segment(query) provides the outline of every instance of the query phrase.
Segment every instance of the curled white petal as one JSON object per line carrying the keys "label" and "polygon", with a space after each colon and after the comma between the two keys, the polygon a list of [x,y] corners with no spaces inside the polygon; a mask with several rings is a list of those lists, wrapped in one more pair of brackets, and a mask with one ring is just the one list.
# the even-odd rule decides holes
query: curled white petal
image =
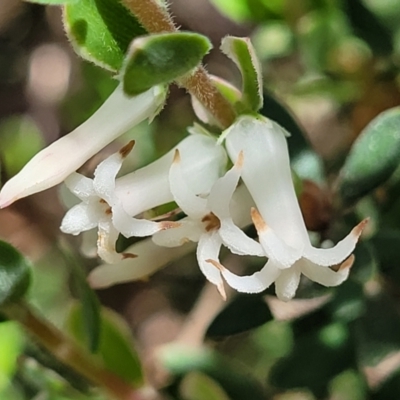
{"label": "curled white petal", "polygon": [[229,286],[240,292],[247,293],[258,293],[263,291],[269,287],[278,277],[281,273],[281,271],[273,260],[269,260],[262,269],[249,276],[239,276],[231,272],[227,269],[221,265],[219,267],[222,274]]}
{"label": "curled white petal", "polygon": [[149,236],[163,229],[162,223],[151,221],[144,219],[139,219],[129,216],[123,209],[119,202],[115,202],[112,207],[112,221],[116,229],[120,232],[127,237],[140,237]]}
{"label": "curled white petal", "polygon": [[207,199],[207,208],[213,212],[217,217],[221,219],[230,217],[230,202],[232,198],[234,192],[238,184],[240,178],[240,174],[241,168],[243,161],[243,156],[241,155],[238,160],[232,168],[223,176],[216,181],[212,187],[209,195]]}
{"label": "curled white petal", "polygon": [[337,286],[342,283],[348,278],[350,267],[346,266],[342,268],[337,271],[334,271],[329,268],[324,268],[311,262],[307,260],[302,260],[301,272],[309,279],[324,286],[329,287]]}
{"label": "curled white petal", "polygon": [[62,232],[74,235],[78,235],[80,233],[97,227],[99,219],[102,215],[102,209],[101,205],[97,201],[92,203],[81,203],[75,206],[67,212],[62,221],[60,229]]}
{"label": "curled white petal", "polygon": [[102,106],[85,122],[70,133],[56,141],[34,156],[16,176],[6,182],[0,193],[0,209],[7,206],[19,199],[49,188],[61,182],[91,157],[131,127],[136,125],[143,120],[151,116],[154,112],[164,102],[165,94],[163,89],[155,87],[140,95],[130,98],[126,97],[123,92],[122,85],[119,85]]}
{"label": "curled white petal", "polygon": [[167,248],[158,246],[149,239],[145,239],[126,249],[126,252],[138,256],[135,258],[128,258],[113,264],[101,264],[89,273],[88,281],[93,288],[105,288],[116,284],[134,280],[144,279],[166,265],[166,264],[179,258],[189,253],[194,250],[194,243],[188,243],[183,246],[172,248]]}
{"label": "curled white petal", "polygon": [[281,269],[289,268],[298,260],[302,257],[302,252],[297,249],[292,248],[288,245],[280,238],[276,234],[265,222],[257,210],[253,209],[252,212],[252,217],[259,236],[260,243],[266,256],[278,262]]}
{"label": "curled white petal", "polygon": [[275,288],[276,294],[279,299],[283,301],[287,301],[291,300],[294,296],[297,290],[300,280],[301,272],[298,266],[296,264],[289,268],[281,271],[275,282]]}
{"label": "curled white petal", "polygon": [[173,228],[161,231],[153,235],[152,239],[154,243],[160,246],[173,247],[180,246],[189,241],[198,242],[201,236],[204,232],[204,227],[197,221],[189,218],[185,218],[179,221],[180,226]]}
{"label": "curled white petal", "polygon": [[337,243],[334,247],[327,249],[319,249],[312,247],[306,248],[304,252],[304,257],[309,260],[315,264],[327,267],[332,266],[339,264],[344,260],[350,256],[354,250],[360,236],[363,230],[368,222],[368,219],[365,219],[352,229],[352,230],[344,239]]}
{"label": "curled white petal", "polygon": [[220,270],[216,266],[209,262],[209,260],[214,260],[219,262],[219,254],[222,243],[220,238],[217,232],[213,232],[211,233],[202,235],[199,241],[197,249],[197,258],[200,269],[207,279],[216,286],[223,298],[227,298],[226,297],[223,281]]}
{"label": "curled white petal", "polygon": [[91,197],[96,195],[93,185],[93,180],[84,176],[84,175],[74,172],[65,179],[64,182],[68,189],[77,197],[81,200],[87,200]]}
{"label": "curled white petal", "polygon": [[221,226],[218,231],[224,245],[229,248],[232,253],[240,255],[252,255],[261,257],[265,255],[264,251],[262,247],[259,243],[252,239],[247,236],[240,228],[235,225],[231,219],[226,218],[220,221],[221,222]]}

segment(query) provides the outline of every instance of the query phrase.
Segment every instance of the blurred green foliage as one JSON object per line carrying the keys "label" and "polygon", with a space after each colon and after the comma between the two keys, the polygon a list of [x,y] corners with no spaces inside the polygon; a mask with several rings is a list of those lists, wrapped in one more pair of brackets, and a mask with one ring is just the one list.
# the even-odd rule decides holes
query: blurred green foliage
{"label": "blurred green foliage", "polygon": [[[338,288],[328,289],[304,280],[299,290],[300,303],[280,304],[278,314],[270,300],[272,290],[257,296],[239,295],[230,300],[209,325],[201,349],[167,347],[159,360],[170,374],[169,386],[163,391],[176,400],[319,399],[352,400],[397,400],[400,392],[400,363],[396,360],[400,353],[400,172],[398,107],[400,102],[400,7],[397,0],[211,0],[221,12],[238,23],[246,23],[261,62],[265,84],[262,114],[276,120],[291,133],[288,143],[293,168],[300,184],[306,179],[316,181],[321,191],[307,199],[315,217],[326,211],[329,223],[313,236],[318,247],[327,239],[337,240],[349,231],[361,217],[372,217],[364,239],[355,250],[356,259],[347,282]],[[72,298],[69,279],[80,278],[80,306],[90,312],[84,318],[82,308],[74,307],[70,315],[70,329],[83,345],[97,350],[105,365],[124,379],[139,385],[144,378],[141,363],[124,324],[115,315],[103,309],[99,315],[93,295],[83,284],[82,269],[73,272],[63,253],[54,247],[36,261],[29,298],[47,317],[59,325],[63,324]],[[26,339],[14,322],[0,323],[0,398],[10,400],[75,400],[102,399],[100,393],[78,389],[64,371],[43,362],[26,344]],[[78,54],[114,72],[120,69],[131,39],[145,32],[119,3],[108,0],[86,0],[69,3],[65,11],[71,42],[81,45]],[[137,126],[123,138],[139,138],[132,156],[123,167],[131,170],[152,160],[172,147],[184,134],[193,117],[190,107],[172,90],[169,105],[154,124]],[[61,104],[60,131],[68,132],[89,117],[119,83],[109,73],[89,63],[74,65],[79,76]],[[1,178],[13,176],[49,139],[41,130],[38,116],[28,109],[2,118],[0,125]],[[348,141],[330,157],[316,152],[307,136],[308,123],[302,126],[288,105],[306,104],[312,98],[318,104],[328,100],[334,105],[335,121],[342,121],[348,132]],[[178,274],[165,275],[163,294],[188,290],[197,293],[203,281],[186,274],[181,267]],[[317,206],[322,197],[329,200],[322,210]],[[187,295],[185,309],[189,308],[193,298]],[[338,138],[324,136],[326,144]],[[319,304],[311,302],[322,297],[326,299]],[[301,118],[302,107],[295,110]]]}

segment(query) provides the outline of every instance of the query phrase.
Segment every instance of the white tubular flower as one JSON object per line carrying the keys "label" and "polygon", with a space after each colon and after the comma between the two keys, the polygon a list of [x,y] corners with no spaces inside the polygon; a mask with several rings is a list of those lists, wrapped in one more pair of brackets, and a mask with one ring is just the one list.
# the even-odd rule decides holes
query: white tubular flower
{"label": "white tubular flower", "polygon": [[[199,197],[191,190],[185,177],[181,159],[179,151],[176,151],[174,160],[169,173],[170,188],[175,201],[188,217],[179,221],[181,226],[153,234],[153,241],[160,246],[173,247],[179,246],[189,241],[198,242],[197,251],[197,259],[201,270],[208,280],[216,286],[221,294],[225,298],[225,294],[222,277],[219,268],[208,261],[212,259],[218,262],[220,249],[223,243],[234,253],[241,254],[264,255],[261,246],[255,241],[246,236],[233,222],[231,211],[231,200],[239,180],[243,160],[240,156],[232,169],[214,183],[207,198]],[[237,196],[244,197],[246,193],[242,191],[236,193],[235,203],[239,204]],[[241,206],[240,213],[244,210]]]}
{"label": "white tubular flower", "polygon": [[191,242],[182,246],[174,248],[167,248],[158,246],[149,238],[141,241],[127,248],[127,252],[131,254],[135,254],[136,258],[130,258],[122,260],[113,264],[101,264],[92,270],[88,277],[89,284],[95,289],[105,288],[120,283],[136,280],[143,280],[164,266],[168,263],[180,258],[194,250],[194,246]]}
{"label": "white tubular flower", "polygon": [[163,105],[165,98],[165,89],[161,87],[155,87],[142,94],[130,98],[125,96],[122,89],[122,85],[119,85],[102,106],[86,121],[70,133],[54,142],[34,156],[24,167],[20,172],[5,184],[0,193],[0,208],[4,208],[19,199],[44,190],[62,182],[66,177],[76,170],[91,157],[119,136],[145,119],[153,117]]}
{"label": "white tubular flower", "polygon": [[244,116],[223,134],[230,159],[235,162],[243,157],[242,179],[250,192],[258,209],[252,209],[252,218],[258,233],[263,252],[269,259],[263,269],[250,276],[236,276],[221,265],[216,258],[210,257],[210,262],[219,268],[224,278],[231,287],[241,292],[252,293],[261,292],[275,282],[277,297],[286,301],[294,297],[302,273],[311,280],[326,286],[335,286],[347,279],[354,257],[352,253],[367,221],[363,221],[352,230],[349,235],[334,247],[329,249],[312,248],[293,186],[286,138],[287,132],[276,123],[260,116],[256,117]]}
{"label": "white tubular flower", "polygon": [[[149,236],[161,230],[177,226],[175,222],[156,222],[133,218],[135,215],[159,205],[172,201],[173,197],[168,184],[168,169],[173,157],[173,150],[157,161],[116,181],[115,179],[124,159],[130,152],[134,143],[130,143],[104,161],[96,168],[93,180],[75,172],[65,180],[67,186],[82,202],[69,210],[62,221],[61,230],[66,233],[76,235],[80,233],[98,227],[97,253],[107,263],[119,262],[121,258],[134,257],[129,253],[118,254],[115,250],[115,243],[120,232],[127,237],[138,237]],[[220,175],[226,162],[226,155],[222,147],[217,145],[214,139],[203,135],[195,134],[184,139],[178,146],[185,154],[185,165],[186,173],[195,177],[196,181],[192,185],[197,194],[204,190],[209,191],[210,187]]]}

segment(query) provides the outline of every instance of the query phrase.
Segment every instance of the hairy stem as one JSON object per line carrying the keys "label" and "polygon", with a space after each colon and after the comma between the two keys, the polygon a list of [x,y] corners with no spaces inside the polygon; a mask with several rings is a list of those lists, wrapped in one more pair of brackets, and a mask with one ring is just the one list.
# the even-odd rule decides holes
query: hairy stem
{"label": "hairy stem", "polygon": [[[223,128],[230,126],[233,122],[236,116],[235,112],[232,106],[221,94],[212,82],[207,72],[203,66],[199,66],[191,76],[179,79],[177,83],[198,99],[209,112],[210,112]],[[122,0],[122,3],[135,15],[146,30],[150,33],[177,32],[178,30],[166,8],[162,7],[157,0]]]}
{"label": "hairy stem", "polygon": [[25,330],[45,348],[53,354],[58,360],[72,368],[88,380],[104,389],[116,400],[144,400],[139,391],[123,380],[118,376],[102,367],[82,348],[77,346],[75,342],[65,335],[57,328],[51,324],[37,316],[29,306],[25,303],[17,303],[1,309],[9,318],[18,322],[23,326]]}

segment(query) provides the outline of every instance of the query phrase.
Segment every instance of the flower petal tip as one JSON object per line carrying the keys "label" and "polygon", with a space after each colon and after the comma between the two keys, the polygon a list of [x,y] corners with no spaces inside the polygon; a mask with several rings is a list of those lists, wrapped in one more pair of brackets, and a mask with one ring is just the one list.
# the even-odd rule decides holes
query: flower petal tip
{"label": "flower petal tip", "polygon": [[177,164],[180,163],[181,159],[179,150],[177,149],[176,148],[173,159],[173,164]]}
{"label": "flower petal tip", "polygon": [[353,266],[355,259],[355,258],[354,254],[351,254],[347,259],[343,261],[343,262],[339,267],[337,271],[343,271],[347,269],[349,269]]}
{"label": "flower petal tip", "polygon": [[252,207],[251,210],[251,217],[254,224],[256,228],[257,232],[264,232],[266,231],[268,227],[261,215],[256,208]]}
{"label": "flower petal tip", "polygon": [[365,219],[358,224],[358,225],[353,228],[352,233],[357,239],[358,240],[369,221],[371,219],[369,218],[365,218]]}
{"label": "flower petal tip", "polygon": [[[228,300],[227,299],[223,281],[220,282],[222,283],[217,284],[217,289],[224,301]],[[207,259],[206,262],[211,264],[215,267],[221,272],[225,270],[224,266],[219,263],[218,261],[211,259]]]}
{"label": "flower petal tip", "polygon": [[241,150],[235,163],[235,168],[236,168],[240,170],[241,170],[243,166],[244,158],[243,150]]}
{"label": "flower petal tip", "polygon": [[132,139],[129,143],[122,147],[119,151],[120,156],[124,159],[127,157],[132,150],[135,144],[135,141],[133,140]]}

